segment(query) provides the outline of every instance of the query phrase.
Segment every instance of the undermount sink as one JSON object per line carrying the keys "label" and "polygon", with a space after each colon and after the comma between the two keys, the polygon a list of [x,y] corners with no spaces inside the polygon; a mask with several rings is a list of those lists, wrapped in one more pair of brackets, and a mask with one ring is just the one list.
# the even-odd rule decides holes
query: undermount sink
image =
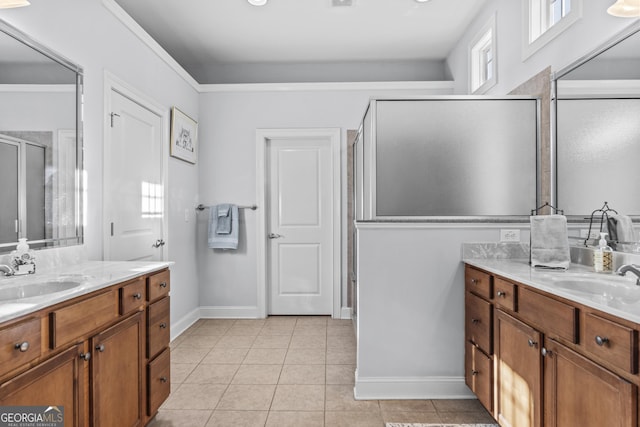
{"label": "undermount sink", "polygon": [[53,280],[49,281],[41,282],[3,288],[0,287],[0,301],[20,300],[21,299],[42,296],[65,291],[78,287],[82,284],[82,280]]}
{"label": "undermount sink", "polygon": [[626,304],[632,304],[640,302],[640,286],[635,285],[635,282],[615,276],[611,276],[606,278],[577,277],[567,278],[557,278],[553,280],[554,286],[572,294],[589,297],[604,302],[616,302]]}

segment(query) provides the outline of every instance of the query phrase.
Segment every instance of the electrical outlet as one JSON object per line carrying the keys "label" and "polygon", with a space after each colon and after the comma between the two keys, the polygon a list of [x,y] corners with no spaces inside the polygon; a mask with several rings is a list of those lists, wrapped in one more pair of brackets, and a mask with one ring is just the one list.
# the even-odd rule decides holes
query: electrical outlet
{"label": "electrical outlet", "polygon": [[580,232],[580,236],[581,238],[598,239],[600,236],[599,231],[597,230],[592,229],[590,235],[588,235],[589,231],[588,229],[581,229]]}
{"label": "electrical outlet", "polygon": [[501,229],[500,232],[500,241],[503,242],[520,242],[520,230],[518,229]]}

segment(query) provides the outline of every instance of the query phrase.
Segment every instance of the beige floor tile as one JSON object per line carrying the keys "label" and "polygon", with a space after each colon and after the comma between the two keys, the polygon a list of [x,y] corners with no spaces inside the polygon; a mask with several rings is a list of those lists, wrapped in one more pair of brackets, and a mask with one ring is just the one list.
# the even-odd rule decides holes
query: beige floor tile
{"label": "beige floor tile", "polygon": [[324,427],[324,411],[270,411],[267,420],[266,427]]}
{"label": "beige floor tile", "polygon": [[290,337],[292,335],[294,328],[294,324],[288,325],[290,324],[280,324],[274,323],[272,324],[268,323],[260,330],[259,336],[274,336],[285,335]]}
{"label": "beige floor tile", "polygon": [[184,383],[215,384],[230,384],[240,365],[234,364],[199,364],[185,380]]}
{"label": "beige floor tile", "polygon": [[435,409],[439,412],[479,412],[484,411],[484,408],[480,402],[476,399],[438,399],[433,401],[434,406],[435,404]]}
{"label": "beige floor tile", "polygon": [[270,408],[276,385],[237,385],[231,384],[227,389],[221,399],[216,409],[219,410],[253,410],[264,411]]}
{"label": "beige floor tile", "polygon": [[443,422],[437,412],[433,411],[429,412],[398,412],[390,411],[392,412],[382,411],[382,417],[384,422],[387,423],[439,423]]}
{"label": "beige floor tile", "polygon": [[184,339],[180,341],[180,343],[171,348],[205,348],[210,349],[214,347],[221,337],[222,336],[206,335],[190,335],[188,336],[184,336]]}
{"label": "beige floor tile", "polygon": [[324,408],[324,401],[325,391],[323,385],[277,385],[271,409],[273,411],[322,411]]}
{"label": "beige floor tile", "polygon": [[245,324],[234,324],[226,333],[226,335],[247,336],[257,336],[260,332],[263,326],[262,324],[253,325]]}
{"label": "beige floor tile", "polygon": [[326,384],[339,385],[337,384],[348,385],[355,385],[355,365],[326,365]]}
{"label": "beige floor tile", "polygon": [[209,325],[204,325],[199,327],[188,335],[196,335],[200,336],[205,335],[210,335],[215,336],[224,335],[230,328],[232,324],[213,324]]}
{"label": "beige floor tile", "polygon": [[279,348],[284,349],[288,348],[291,339],[290,335],[258,335],[253,343],[252,348]]}
{"label": "beige floor tile", "polygon": [[196,364],[182,364],[176,363],[172,361],[171,364],[171,384],[179,384],[183,382],[189,375],[198,365]]}
{"label": "beige floor tile", "polygon": [[430,400],[380,400],[379,403],[381,411],[392,412],[437,412],[433,402]]}
{"label": "beige floor tile", "polygon": [[495,420],[485,411],[483,412],[437,412],[443,423],[464,423],[495,424]]}
{"label": "beige floor tile", "polygon": [[350,323],[346,325],[338,326],[328,326],[327,331],[327,336],[338,336],[351,337],[355,337],[355,332],[353,327]]}
{"label": "beige floor tile", "polygon": [[234,384],[278,384],[278,380],[283,366],[279,364],[267,365],[259,365],[244,365],[240,366],[231,383]]}
{"label": "beige floor tile", "polygon": [[215,410],[206,426],[207,427],[263,427],[265,424],[268,412],[266,411],[227,411]]}
{"label": "beige floor tile", "polygon": [[284,384],[297,385],[310,384],[325,385],[325,366],[318,364],[316,365],[284,365],[279,380],[279,384]]}
{"label": "beige floor tile", "polygon": [[238,319],[234,322],[234,326],[252,326],[252,327],[265,325],[264,324],[266,323],[266,319]]}
{"label": "beige floor tile", "polygon": [[220,338],[216,344],[214,348],[251,348],[256,337],[253,335],[225,335]]}
{"label": "beige floor tile", "polygon": [[195,427],[204,427],[213,412],[209,410],[161,410],[156,416],[148,425],[148,427],[182,427],[186,426]]}
{"label": "beige floor tile", "polygon": [[290,344],[289,348],[311,348],[322,349],[326,348],[327,342],[326,336],[322,335],[301,335],[295,332],[294,331]]}
{"label": "beige floor tile", "polygon": [[326,327],[330,318],[329,316],[297,316],[296,326],[302,325],[315,326],[324,326]]}
{"label": "beige floor tile", "polygon": [[376,411],[325,411],[325,427],[384,427],[384,423],[380,413]]}
{"label": "beige floor tile", "polygon": [[163,409],[170,409],[183,410],[187,409],[212,410],[216,407],[227,386],[226,385],[204,384],[182,384],[175,392],[171,394],[161,407]]}
{"label": "beige floor tile", "polygon": [[169,348],[176,348],[190,335],[183,333],[170,342]]}
{"label": "beige floor tile", "polygon": [[355,348],[341,348],[327,347],[326,362],[328,364],[356,364],[356,353]]}
{"label": "beige floor tile", "polygon": [[327,337],[327,348],[351,348],[356,349],[356,341],[355,336],[330,335],[329,335]]}
{"label": "beige floor tile", "polygon": [[289,349],[287,352],[284,364],[326,364],[326,351],[323,349]]}
{"label": "beige floor tile", "polygon": [[295,316],[270,316],[265,319],[264,325],[269,325],[277,324],[282,325],[289,325],[293,326],[295,325],[297,321],[297,317]]}
{"label": "beige floor tile", "polygon": [[170,355],[172,363],[194,364],[201,362],[204,357],[209,353],[210,349],[204,348],[184,348],[180,347],[171,350],[171,355]]}
{"label": "beige floor tile", "polygon": [[328,318],[327,321],[327,326],[330,327],[339,327],[350,326],[353,331],[354,326],[353,321],[350,319],[338,319]]}
{"label": "beige floor tile", "polygon": [[249,350],[248,348],[239,348],[241,349],[233,348],[213,348],[202,361],[201,363],[206,364],[212,363],[215,364],[241,364]]}
{"label": "beige floor tile", "polygon": [[251,348],[247,354],[242,364],[276,364],[280,365],[284,362],[287,351],[287,349],[274,348]]}
{"label": "beige floor tile", "polygon": [[353,394],[353,387],[349,385],[326,385],[326,405],[325,407],[327,411],[367,411],[380,412],[378,401],[374,400],[355,400]]}
{"label": "beige floor tile", "polygon": [[294,334],[301,335],[317,335],[326,336],[327,330],[326,326],[306,325],[296,325],[294,329]]}

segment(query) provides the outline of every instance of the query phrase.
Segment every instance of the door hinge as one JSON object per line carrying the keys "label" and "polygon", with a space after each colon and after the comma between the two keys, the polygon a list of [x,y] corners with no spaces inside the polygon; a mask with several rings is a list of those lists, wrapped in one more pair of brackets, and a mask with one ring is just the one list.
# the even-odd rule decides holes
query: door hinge
{"label": "door hinge", "polygon": [[110,127],[114,127],[114,117],[120,117],[120,115],[116,113],[112,112],[110,114]]}

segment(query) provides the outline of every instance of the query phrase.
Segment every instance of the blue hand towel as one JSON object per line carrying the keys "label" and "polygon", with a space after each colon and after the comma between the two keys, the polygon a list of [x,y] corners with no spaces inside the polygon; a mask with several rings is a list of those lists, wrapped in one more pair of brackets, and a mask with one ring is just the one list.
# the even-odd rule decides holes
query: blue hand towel
{"label": "blue hand towel", "polygon": [[218,220],[217,218],[216,234],[230,234],[232,229],[231,212],[231,205],[227,204],[216,206]]}
{"label": "blue hand towel", "polygon": [[220,218],[218,215],[218,206],[211,207],[209,213],[208,236],[208,247],[212,249],[227,249],[236,250],[238,246],[239,226],[239,218],[238,207],[235,205],[228,205],[230,208],[229,214],[230,218],[230,232],[227,234],[217,234],[218,222]]}

